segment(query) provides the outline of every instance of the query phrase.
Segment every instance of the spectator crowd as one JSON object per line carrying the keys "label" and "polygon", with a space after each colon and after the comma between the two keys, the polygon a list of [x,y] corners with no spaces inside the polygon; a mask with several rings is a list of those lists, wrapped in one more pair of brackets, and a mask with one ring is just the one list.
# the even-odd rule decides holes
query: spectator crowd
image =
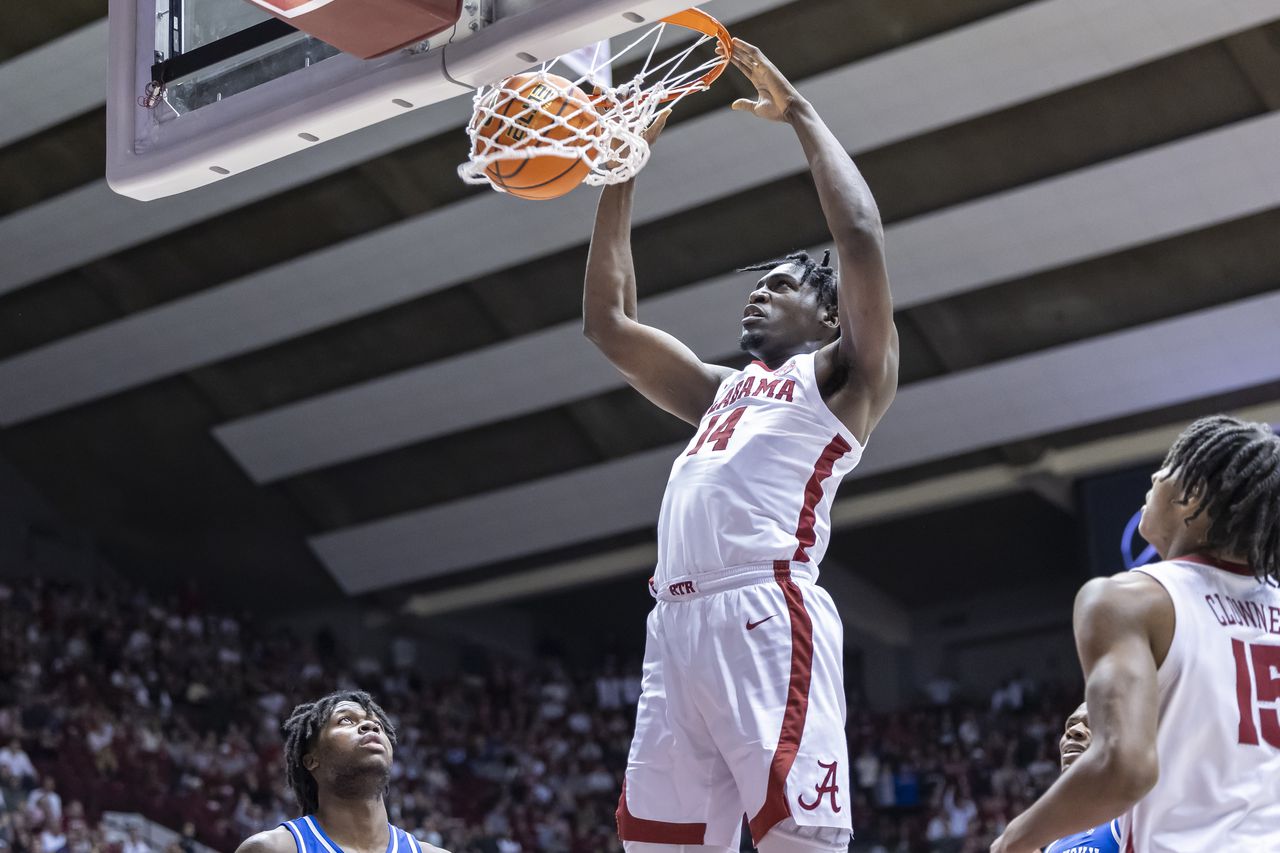
{"label": "spectator crowd", "polygon": [[[298,815],[285,783],[279,726],[294,704],[346,686],[369,690],[394,719],[399,738],[389,800],[392,822],[456,853],[605,853],[619,850],[613,820],[640,687],[638,665],[607,660],[581,670],[551,659],[528,662],[493,658],[447,678],[425,679],[390,652],[384,660],[344,656],[332,639],[304,639],[288,629],[205,609],[191,597],[162,598],[134,588],[62,584],[34,579],[0,585],[0,853],[194,853],[196,841],[228,853],[246,836]],[[1005,686],[980,707],[952,701],[884,714],[853,708],[849,716],[852,799],[857,851],[939,851],[955,853],[983,850],[1008,820],[1049,784],[1057,773],[1056,742],[1063,718],[1079,700],[1046,693],[1025,679]],[[174,850],[158,851],[136,836],[111,839],[98,820],[107,811],[137,812],[181,833]]]}

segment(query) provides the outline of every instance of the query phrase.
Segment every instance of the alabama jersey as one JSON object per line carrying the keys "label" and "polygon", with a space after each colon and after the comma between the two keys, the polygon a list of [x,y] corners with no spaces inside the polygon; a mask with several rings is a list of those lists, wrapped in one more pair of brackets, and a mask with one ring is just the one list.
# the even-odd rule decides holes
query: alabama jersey
{"label": "alabama jersey", "polygon": [[724,380],[692,439],[673,464],[659,520],[659,562],[649,590],[657,601],[648,621],[642,693],[617,816],[619,835],[629,852],[644,844],[705,845],[718,849],[737,849],[744,812],[755,843],[774,832],[797,833],[812,850],[846,851],[852,826],[842,662],[843,630],[835,603],[814,581],[830,534],[830,507],[841,478],[857,464],[863,448],[823,401],[815,378],[813,353],[793,357],[773,372],[758,361]]}
{"label": "alabama jersey", "polygon": [[1051,844],[1044,849],[1044,853],[1119,853],[1120,835],[1119,823],[1117,819],[1090,830],[1072,835]]}
{"label": "alabama jersey", "polygon": [[830,507],[841,479],[858,464],[863,448],[822,399],[815,376],[814,353],[794,356],[773,372],[758,360],[724,380],[691,441],[675,460],[661,507],[658,529],[659,557],[654,581],[660,586],[735,567],[767,566],[778,560],[818,565],[826,549],[830,532]]}
{"label": "alabama jersey", "polygon": [[1170,649],[1158,672],[1159,724],[1157,743],[1159,778],[1155,788],[1121,819],[1123,850],[1138,853],[1186,853],[1190,851],[1231,851],[1235,853],[1280,852],[1280,590],[1272,583],[1260,583],[1247,568],[1198,557],[1188,557],[1136,569],[1159,581],[1174,602],[1176,624]]}

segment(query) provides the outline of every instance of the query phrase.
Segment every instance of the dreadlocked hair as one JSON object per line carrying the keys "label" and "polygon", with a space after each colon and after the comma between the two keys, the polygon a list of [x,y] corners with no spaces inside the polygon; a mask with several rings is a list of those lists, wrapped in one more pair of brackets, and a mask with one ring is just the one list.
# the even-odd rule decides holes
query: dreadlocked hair
{"label": "dreadlocked hair", "polygon": [[343,702],[355,703],[376,719],[393,746],[397,743],[395,730],[384,711],[366,692],[355,690],[335,691],[315,701],[296,706],[282,728],[285,740],[284,750],[286,762],[287,781],[304,815],[313,814],[319,806],[317,781],[303,763],[303,758],[314,745],[316,738],[326,725],[337,705]]}
{"label": "dreadlocked hair", "polygon": [[1280,437],[1266,424],[1245,422],[1224,414],[1195,420],[1175,441],[1165,460],[1165,468],[1177,476],[1182,489],[1181,502],[1199,500],[1199,505],[1192,519],[1206,512],[1210,520],[1207,545],[1214,550],[1247,557],[1259,580],[1280,583]]}
{"label": "dreadlocked hair", "polygon": [[804,251],[799,251],[789,254],[784,257],[741,268],[739,272],[771,270],[782,265],[793,264],[801,266],[804,271],[800,281],[801,285],[812,284],[818,291],[819,302],[824,308],[837,309],[837,271],[829,265],[830,251],[824,253],[821,263]]}

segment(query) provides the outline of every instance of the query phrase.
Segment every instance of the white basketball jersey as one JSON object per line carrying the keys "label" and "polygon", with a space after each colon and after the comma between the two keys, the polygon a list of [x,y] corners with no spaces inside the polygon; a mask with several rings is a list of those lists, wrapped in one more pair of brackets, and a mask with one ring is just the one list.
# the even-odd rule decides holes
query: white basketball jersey
{"label": "white basketball jersey", "polygon": [[686,449],[675,459],[662,504],[658,528],[659,557],[655,583],[781,560],[817,565],[825,552],[830,535],[830,507],[841,478],[857,465],[864,448],[823,401],[815,378],[813,353],[795,356],[772,372],[759,361],[725,379]]}
{"label": "white basketball jersey", "polygon": [[1191,556],[1137,569],[1162,583],[1175,605],[1176,628],[1169,653],[1158,672],[1159,724],[1157,740],[1159,779],[1154,789],[1122,819],[1123,850],[1138,853],[1187,853],[1191,851],[1280,852],[1280,588],[1259,582],[1241,568]]}

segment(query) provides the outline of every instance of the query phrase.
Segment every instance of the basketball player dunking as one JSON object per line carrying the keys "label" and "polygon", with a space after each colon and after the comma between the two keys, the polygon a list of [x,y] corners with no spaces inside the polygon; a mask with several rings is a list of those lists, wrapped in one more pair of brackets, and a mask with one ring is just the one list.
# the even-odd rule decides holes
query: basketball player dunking
{"label": "basketball player dunking", "polygon": [[831,598],[813,582],[830,534],[829,511],[838,483],[854,466],[896,391],[898,350],[878,209],[861,174],[813,108],[757,48],[735,39],[733,62],[757,88],[757,98],[737,101],[733,107],[793,127],[808,160],[823,213],[834,239],[839,272],[801,252],[752,268],[765,273],[745,296],[740,343],[756,360],[740,371],[705,363],[673,337],[638,322],[630,237],[633,185],[609,186],[602,195],[592,240],[584,294],[584,332],[637,390],[660,407],[696,426],[694,437],[675,461],[660,511],[658,564],[650,588],[657,601],[648,621],[643,690],[618,813],[619,834],[628,853],[736,850],[743,814],[762,853],[847,850],[851,827],[842,666],[842,625]]}
{"label": "basketball player dunking", "polygon": [[396,734],[382,709],[364,692],[341,691],[296,707],[285,725],[285,754],[288,780],[304,816],[250,837],[240,845],[236,853],[447,853],[389,824],[384,797],[388,786]]}
{"label": "basketball player dunking", "polygon": [[1069,772],[1063,774],[1038,802],[1014,820],[991,848],[994,853],[1031,853],[1049,841],[1120,816],[1121,849],[1129,853],[1190,853],[1197,850],[1254,853],[1280,850],[1280,559],[1280,439],[1266,426],[1220,416],[1195,421],[1174,443],[1148,494],[1139,530],[1165,560],[1121,575],[1089,581],[1077,597],[1074,620],[1077,645],[1085,675],[1092,743]]}

